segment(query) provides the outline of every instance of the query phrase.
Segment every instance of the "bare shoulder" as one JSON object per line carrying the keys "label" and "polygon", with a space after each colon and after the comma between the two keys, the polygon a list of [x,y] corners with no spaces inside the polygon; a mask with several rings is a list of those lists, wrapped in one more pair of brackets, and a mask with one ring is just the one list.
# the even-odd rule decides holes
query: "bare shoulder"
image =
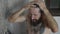
{"label": "bare shoulder", "polygon": [[51,33],[51,29],[45,26],[45,30],[43,34],[50,34]]}

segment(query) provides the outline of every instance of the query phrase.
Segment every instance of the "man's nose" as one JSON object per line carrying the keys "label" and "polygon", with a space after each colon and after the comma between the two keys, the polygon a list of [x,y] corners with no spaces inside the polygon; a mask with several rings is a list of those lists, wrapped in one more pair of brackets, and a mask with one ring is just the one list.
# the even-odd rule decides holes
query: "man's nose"
{"label": "man's nose", "polygon": [[32,15],[32,20],[35,19],[34,15],[33,17]]}

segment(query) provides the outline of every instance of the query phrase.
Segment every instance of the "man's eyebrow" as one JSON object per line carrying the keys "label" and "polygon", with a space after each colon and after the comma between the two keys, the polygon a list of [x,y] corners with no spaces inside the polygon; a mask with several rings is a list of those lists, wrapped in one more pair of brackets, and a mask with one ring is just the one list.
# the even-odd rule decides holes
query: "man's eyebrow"
{"label": "man's eyebrow", "polygon": [[36,14],[30,14],[33,15],[38,15]]}

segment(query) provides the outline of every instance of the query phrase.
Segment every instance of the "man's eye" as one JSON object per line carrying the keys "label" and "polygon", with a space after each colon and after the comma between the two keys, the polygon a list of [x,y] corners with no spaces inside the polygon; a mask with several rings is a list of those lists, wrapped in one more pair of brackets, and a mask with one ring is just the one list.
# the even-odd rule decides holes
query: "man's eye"
{"label": "man's eye", "polygon": [[37,16],[35,13],[34,16]]}

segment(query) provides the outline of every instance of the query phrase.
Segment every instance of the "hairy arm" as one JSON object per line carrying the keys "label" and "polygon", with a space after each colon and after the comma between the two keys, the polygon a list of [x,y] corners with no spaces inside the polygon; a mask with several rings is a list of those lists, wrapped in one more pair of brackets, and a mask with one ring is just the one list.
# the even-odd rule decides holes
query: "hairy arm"
{"label": "hairy arm", "polygon": [[30,8],[30,4],[28,4],[26,5],[18,11],[12,14],[8,17],[8,21],[13,22],[20,22],[25,20],[26,18],[26,16],[18,16],[20,15],[26,10]]}
{"label": "hairy arm", "polygon": [[48,27],[53,31],[51,32],[57,32],[58,30],[58,25],[54,18],[53,17],[50,13],[48,9],[46,7],[45,2],[41,0],[38,4],[39,4],[40,7],[44,14],[45,19],[44,17],[46,23],[47,20]]}
{"label": "hairy arm", "polygon": [[48,9],[45,9],[43,10],[47,21],[48,26],[50,27],[53,32],[57,32],[58,30],[58,24],[57,23],[53,17],[50,13],[49,11],[48,13]]}
{"label": "hairy arm", "polygon": [[24,18],[24,16],[19,16],[25,9],[23,7],[22,9],[12,14],[8,17],[8,21],[11,22],[18,22],[16,21],[20,20]]}

